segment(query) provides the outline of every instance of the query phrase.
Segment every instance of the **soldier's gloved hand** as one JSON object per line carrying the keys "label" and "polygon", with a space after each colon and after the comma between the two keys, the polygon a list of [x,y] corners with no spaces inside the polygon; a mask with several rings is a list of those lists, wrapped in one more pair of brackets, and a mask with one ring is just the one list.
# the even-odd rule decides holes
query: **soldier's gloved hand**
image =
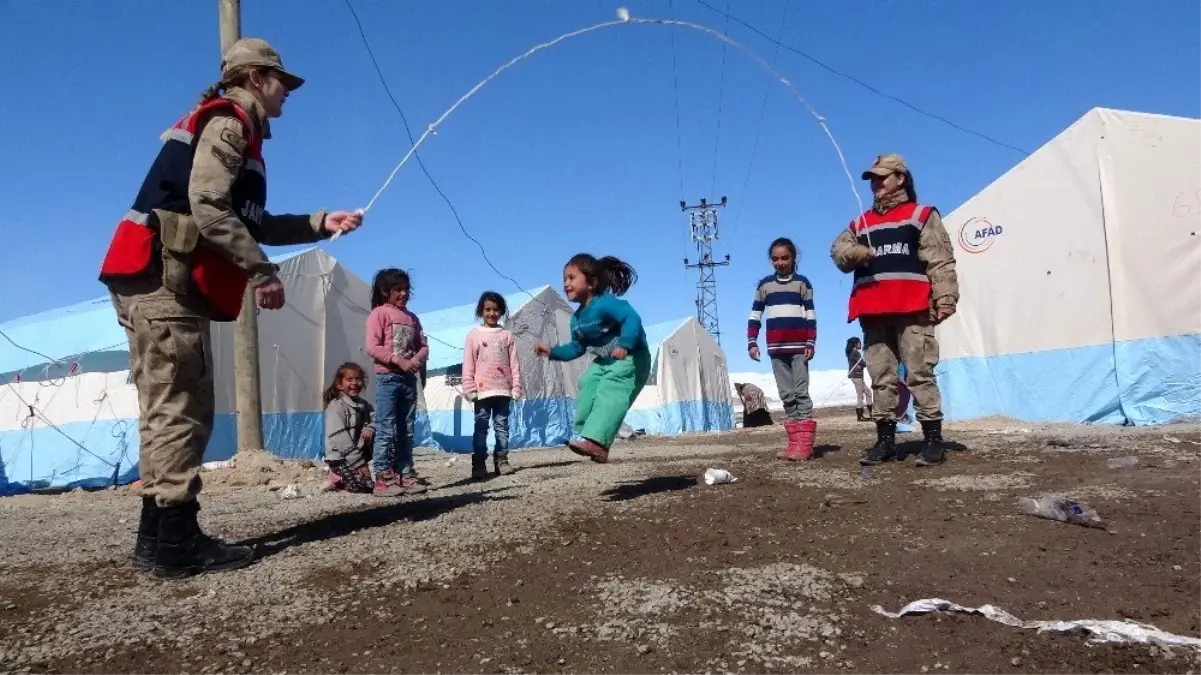
{"label": "soldier's gloved hand", "polygon": [[276,310],[284,306],[285,302],[285,295],[284,288],[278,277],[273,276],[269,282],[255,289],[256,299],[259,307],[263,309],[272,310]]}
{"label": "soldier's gloved hand", "polygon": [[858,267],[863,265],[870,261],[874,256],[874,252],[872,248],[862,245],[855,245],[847,255],[847,261],[849,266],[854,267]]}

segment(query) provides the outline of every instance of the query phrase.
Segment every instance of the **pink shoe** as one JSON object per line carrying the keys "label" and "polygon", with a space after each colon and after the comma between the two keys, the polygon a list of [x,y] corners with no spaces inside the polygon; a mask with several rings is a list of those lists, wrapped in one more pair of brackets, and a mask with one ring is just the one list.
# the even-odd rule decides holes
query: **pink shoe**
{"label": "pink shoe", "polygon": [[422,494],[428,491],[428,487],[420,482],[419,479],[415,478],[411,475],[398,475],[399,484],[405,495],[413,495]]}
{"label": "pink shoe", "polygon": [[594,441],[585,438],[580,440],[573,440],[568,443],[568,448],[575,453],[588,458],[597,463],[606,463],[608,458],[609,450]]}
{"label": "pink shoe", "polygon": [[399,477],[393,471],[387,471],[376,475],[372,495],[379,497],[399,497],[404,495],[405,491],[400,482]]}

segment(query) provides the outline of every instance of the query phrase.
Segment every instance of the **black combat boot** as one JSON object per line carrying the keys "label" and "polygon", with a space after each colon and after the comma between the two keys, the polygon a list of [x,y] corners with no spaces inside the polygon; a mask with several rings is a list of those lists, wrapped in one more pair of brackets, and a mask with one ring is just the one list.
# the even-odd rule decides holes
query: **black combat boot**
{"label": "black combat boot", "polygon": [[896,459],[897,455],[895,443],[896,429],[897,424],[896,420],[877,420],[877,442],[864,457],[860,458],[860,464],[864,466],[873,466]]}
{"label": "black combat boot", "polygon": [[867,421],[868,419],[864,414],[864,408],[856,408],[857,421]]}
{"label": "black combat boot", "polygon": [[872,405],[868,404],[866,408],[866,412],[865,421],[871,421],[873,414],[873,410]]}
{"label": "black combat boot", "polygon": [[153,496],[142,496],[142,507],[133,556],[133,565],[136,569],[144,571],[152,569],[154,565],[155,552],[157,547],[159,530],[159,511]]}
{"label": "black combat boot", "polygon": [[472,454],[471,480],[483,480],[488,478],[487,463],[487,456]]}
{"label": "black combat boot", "polygon": [[508,461],[508,450],[502,450],[493,452],[494,468],[498,475],[509,475],[514,474],[515,470]]}
{"label": "black combat boot", "polygon": [[942,420],[922,420],[921,424],[925,440],[924,446],[914,465],[921,467],[930,466],[941,464],[945,459],[945,449],[942,437]]}
{"label": "black combat boot", "polygon": [[250,565],[254,557],[253,550],[248,546],[231,545],[207,535],[201,531],[197,521],[199,504],[194,500],[185,504],[171,507],[159,507],[159,539],[154,560],[154,575],[164,579],[176,579],[201,573],[236,569]]}

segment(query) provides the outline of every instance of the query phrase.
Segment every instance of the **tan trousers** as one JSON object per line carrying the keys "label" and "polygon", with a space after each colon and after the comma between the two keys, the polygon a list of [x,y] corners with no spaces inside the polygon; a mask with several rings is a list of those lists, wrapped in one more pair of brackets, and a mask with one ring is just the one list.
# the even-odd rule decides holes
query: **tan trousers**
{"label": "tan trousers", "polygon": [[862,408],[873,405],[873,401],[870,389],[866,385],[862,377],[857,378],[851,378],[856,394],[856,408]]}
{"label": "tan trousers", "polygon": [[123,282],[112,284],[111,297],[120,324],[125,330],[129,341],[132,378],[138,392],[140,445],[139,468],[144,494],[154,496],[159,506],[174,506],[192,501],[201,489],[200,466],[213,427],[215,408],[209,318],[195,304],[162,288],[156,281]]}
{"label": "tan trousers", "polygon": [[939,360],[939,348],[935,335],[935,330],[926,312],[920,314],[865,317],[861,319],[865,340],[865,362],[872,381],[874,396],[873,416],[878,419],[895,419],[898,402],[898,362],[904,362],[906,370],[906,383],[915,400],[918,421],[942,420],[941,399],[935,376],[935,368]]}

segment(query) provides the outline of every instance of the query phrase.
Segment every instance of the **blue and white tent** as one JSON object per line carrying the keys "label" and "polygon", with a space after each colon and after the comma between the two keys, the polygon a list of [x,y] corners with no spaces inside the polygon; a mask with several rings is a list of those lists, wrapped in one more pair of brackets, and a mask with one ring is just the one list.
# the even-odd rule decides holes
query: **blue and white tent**
{"label": "blue and white tent", "polygon": [[[534,354],[534,346],[540,342],[553,345],[569,340],[572,309],[549,285],[535,289],[504,295],[510,314],[503,324],[517,337],[519,360],[525,398],[514,402],[510,419],[510,447],[514,449],[560,445],[571,439],[578,378],[588,363],[586,358],[567,363],[551,362]],[[415,440],[417,445],[452,452],[470,452],[474,426],[473,404],[464,400],[460,389],[464,346],[467,335],[478,323],[474,302],[437,311],[418,313],[429,342],[428,377],[420,403]]]}
{"label": "blue and white tent", "polygon": [[[129,373],[127,340],[107,296],[0,324],[0,329],[10,340],[0,339],[0,484],[0,494],[44,487],[98,486],[127,483],[137,479],[139,404]],[[312,248],[276,258],[288,301],[284,309],[259,314],[260,355],[265,446],[280,457],[320,457],[322,445],[321,393],[340,363],[354,361],[370,366],[363,354],[365,320],[370,306],[368,285],[321,250]],[[233,324],[213,324],[211,334],[216,390],[216,417],[214,433],[205,456],[206,461],[229,459],[236,451],[233,358]]]}
{"label": "blue and white tent", "polygon": [[654,360],[650,379],[627,415],[624,423],[636,430],[641,428],[649,435],[675,436],[685,433],[727,430],[734,428],[734,404],[725,352],[693,317],[646,326],[645,330]]}
{"label": "blue and white tent", "polygon": [[957,314],[937,329],[943,359],[937,370],[946,416],[953,420],[999,415],[1027,421],[1150,425],[1201,416],[1201,168],[1201,120],[1105,109],[1093,110],[945,218],[955,248],[961,295]]}
{"label": "blue and white tent", "polygon": [[[733,406],[724,352],[694,319],[683,319],[645,327],[655,361],[650,381],[625,419],[626,425],[653,435],[677,435],[681,433],[730,429],[734,426]],[[517,338],[525,399],[514,402],[510,423],[510,449],[563,445],[572,437],[578,378],[590,362],[589,355],[569,363],[551,362],[535,355],[532,347],[540,341],[552,345],[568,341],[572,307],[548,286],[504,296],[511,313],[505,324]],[[418,418],[416,444],[450,452],[470,452],[474,426],[473,405],[463,399],[460,389],[463,348],[467,334],[477,323],[473,304],[419,314],[430,343],[429,373]]]}

